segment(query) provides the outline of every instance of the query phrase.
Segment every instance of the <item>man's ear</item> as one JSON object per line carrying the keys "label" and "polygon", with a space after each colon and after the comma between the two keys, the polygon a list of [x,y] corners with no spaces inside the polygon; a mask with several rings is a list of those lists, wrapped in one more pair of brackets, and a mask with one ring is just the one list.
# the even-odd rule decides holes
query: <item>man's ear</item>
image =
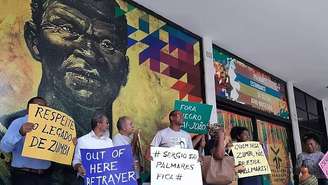
{"label": "man's ear", "polygon": [[40,51],[38,47],[39,47],[39,36],[37,32],[36,26],[33,22],[29,21],[25,23],[24,28],[24,35],[25,41],[29,50],[31,54],[35,60],[41,61]]}

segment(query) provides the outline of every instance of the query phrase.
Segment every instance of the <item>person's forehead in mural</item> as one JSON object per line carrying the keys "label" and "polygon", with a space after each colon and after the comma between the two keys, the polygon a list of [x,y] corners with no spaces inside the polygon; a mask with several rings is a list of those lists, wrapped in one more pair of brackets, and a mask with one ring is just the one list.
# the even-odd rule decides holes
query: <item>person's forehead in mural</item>
{"label": "person's forehead in mural", "polygon": [[43,80],[41,84],[46,82],[49,88],[53,88],[56,94],[61,94],[61,97],[72,99],[74,102],[87,107],[101,107],[114,100],[118,94],[120,87],[125,84],[128,72],[128,60],[125,55],[127,43],[127,25],[125,16],[115,17],[115,7],[119,6],[114,0],[47,0],[36,0],[32,2],[32,15],[33,21],[25,24],[25,38],[28,46],[34,58],[42,62]]}

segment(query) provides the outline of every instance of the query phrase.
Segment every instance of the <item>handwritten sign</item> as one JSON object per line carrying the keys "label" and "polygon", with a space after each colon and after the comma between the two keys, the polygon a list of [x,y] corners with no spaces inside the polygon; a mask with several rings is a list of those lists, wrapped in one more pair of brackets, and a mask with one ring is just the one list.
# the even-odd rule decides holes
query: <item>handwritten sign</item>
{"label": "handwritten sign", "polygon": [[151,162],[151,180],[152,184],[161,185],[173,185],[171,184],[188,185],[192,184],[195,185],[202,185],[202,180],[200,163],[198,160],[199,157],[198,152],[199,151],[187,149],[167,148],[161,147],[151,147],[151,154],[153,159]]}
{"label": "handwritten sign", "polygon": [[247,169],[243,172],[238,173],[238,177],[240,178],[252,176],[262,175],[267,174],[271,174],[270,168],[267,160],[263,151],[263,149],[259,142],[256,142],[253,141],[249,142],[245,142],[233,143],[232,151],[234,156],[235,162],[236,165],[241,164]]}
{"label": "handwritten sign", "polygon": [[178,110],[182,112],[184,117],[184,122],[183,127],[182,129],[190,133],[206,134],[208,131],[207,127],[208,125],[211,114],[212,109],[212,105],[203,104],[184,101],[176,100],[175,103],[175,110]]}
{"label": "handwritten sign", "polygon": [[328,180],[328,152],[327,152],[319,163],[319,165],[321,169],[325,175]]}
{"label": "handwritten sign", "polygon": [[34,123],[34,127],[32,131],[26,134],[25,140],[22,153],[23,156],[28,157],[39,159],[48,160],[64,164],[70,165],[71,163],[75,147],[72,140],[76,135],[76,130],[74,120],[69,116],[64,113],[51,108],[33,104],[29,106],[28,122]]}
{"label": "handwritten sign", "polygon": [[134,164],[131,147],[130,145],[125,145],[116,147],[101,149],[81,149],[81,154],[82,164],[86,171],[86,174],[84,178],[84,184],[87,185],[137,185],[136,174],[134,170]]}

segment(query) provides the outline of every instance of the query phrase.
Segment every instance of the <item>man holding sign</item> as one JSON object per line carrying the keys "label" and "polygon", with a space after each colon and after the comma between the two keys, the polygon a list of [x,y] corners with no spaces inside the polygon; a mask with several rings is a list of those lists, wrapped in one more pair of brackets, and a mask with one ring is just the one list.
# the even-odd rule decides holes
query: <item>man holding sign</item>
{"label": "man holding sign", "polygon": [[118,119],[117,124],[117,128],[119,133],[114,136],[113,138],[113,142],[114,146],[131,145],[132,149],[132,152],[134,160],[134,166],[136,174],[136,176],[138,180],[138,184],[141,184],[140,174],[141,166],[140,162],[142,157],[141,155],[140,142],[139,137],[140,139],[140,130],[138,129],[134,129],[134,124],[131,118],[127,116],[123,116]]}
{"label": "man holding sign", "polygon": [[82,164],[85,168],[84,184],[87,185],[137,185],[136,175],[134,170],[133,163],[133,158],[131,149],[131,145],[124,145],[115,147],[99,149],[81,149]]}
{"label": "man holding sign", "polygon": [[182,130],[181,129],[183,125],[184,119],[182,112],[181,112],[177,110],[173,110],[175,111],[170,112],[169,117],[170,125],[169,127],[159,131],[157,133],[153,139],[151,146],[158,147],[173,147],[185,149],[193,149],[193,145],[191,140],[191,136],[186,132]]}
{"label": "man holding sign", "polygon": [[[32,131],[34,124],[26,121],[29,119],[27,113],[25,116],[15,119],[10,125],[6,133],[2,139],[0,146],[0,150],[7,153],[12,152],[11,173],[12,185],[31,185],[29,184],[37,185],[43,185],[49,183],[50,178],[49,177],[47,171],[51,164],[50,161],[44,160],[35,159],[27,157],[22,156],[22,152],[26,133]],[[42,106],[46,106],[47,102],[41,97],[35,97],[28,100],[27,111],[31,104],[37,104]]]}
{"label": "man holding sign", "polygon": [[[100,149],[113,147],[113,145],[112,141],[109,137],[109,123],[105,113],[96,112],[91,121],[91,125],[92,131],[85,135],[79,138],[76,146],[75,151],[73,162],[72,164],[74,168],[78,173],[81,176],[85,176],[86,172],[84,167],[82,164],[81,156],[81,152],[80,149]],[[80,181],[84,181],[81,178]]]}

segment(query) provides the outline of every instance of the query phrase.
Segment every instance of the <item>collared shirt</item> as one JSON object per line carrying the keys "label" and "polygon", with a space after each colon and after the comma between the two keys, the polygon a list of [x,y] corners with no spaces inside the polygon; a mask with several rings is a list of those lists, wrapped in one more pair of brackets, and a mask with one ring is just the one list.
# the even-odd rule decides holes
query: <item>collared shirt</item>
{"label": "collared shirt", "polygon": [[6,153],[12,152],[12,160],[11,165],[12,167],[21,168],[43,169],[45,169],[49,168],[51,164],[50,161],[35,159],[27,157],[22,156],[21,154],[22,152],[25,139],[25,136],[22,136],[19,131],[23,124],[27,122],[28,117],[26,114],[25,116],[15,119],[10,125],[6,133],[2,139],[1,140],[0,146],[0,150]]}
{"label": "collared shirt", "polygon": [[80,149],[100,149],[113,147],[113,145],[112,141],[109,137],[109,134],[104,134],[103,136],[99,137],[95,135],[94,131],[91,131],[91,132],[79,138],[78,139],[77,144],[75,149],[74,158],[72,163],[73,167],[77,164],[82,164],[81,159],[81,154]]}
{"label": "collared shirt", "polygon": [[193,147],[191,137],[188,133],[182,130],[178,131],[175,131],[169,127],[168,127],[157,132],[155,136],[152,141],[151,146],[158,147],[172,147],[186,149],[193,149]]}
{"label": "collared shirt", "polygon": [[118,146],[131,144],[132,140],[132,138],[121,134],[119,133],[113,137],[113,142],[114,146]]}

